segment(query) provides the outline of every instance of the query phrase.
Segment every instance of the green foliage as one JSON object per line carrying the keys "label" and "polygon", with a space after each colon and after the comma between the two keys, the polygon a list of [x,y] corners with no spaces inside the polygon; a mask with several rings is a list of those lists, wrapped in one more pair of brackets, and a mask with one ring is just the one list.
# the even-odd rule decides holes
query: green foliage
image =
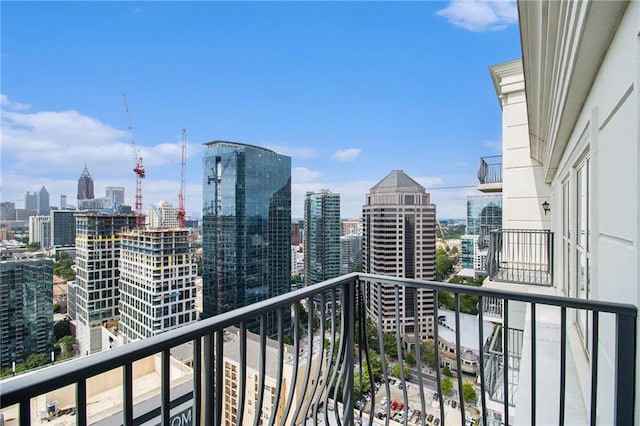
{"label": "green foliage", "polygon": [[449,367],[447,366],[445,366],[443,370],[443,374],[447,377],[451,378],[453,375]]}
{"label": "green foliage", "polygon": [[54,303],[53,308],[54,313],[60,313],[61,311],[61,305],[58,303]]}
{"label": "green foliage", "polygon": [[290,283],[293,285],[297,284],[298,280],[298,275],[294,274],[292,274],[290,279]]}
{"label": "green foliage", "polygon": [[452,380],[447,377],[446,377],[442,379],[441,384],[441,389],[443,394],[450,394],[453,389],[453,384]]}
{"label": "green foliage", "polygon": [[416,365],[416,360],[413,354],[409,352],[407,352],[404,356],[404,360],[408,365],[413,367],[414,366]]}
{"label": "green foliage", "polygon": [[72,269],[73,261],[66,253],[62,252],[57,255],[58,260],[54,263],[54,267],[53,274],[62,277],[68,281],[74,280],[76,276],[76,272]]}
{"label": "green foliage", "polygon": [[372,349],[369,349],[368,355],[369,355],[370,372],[374,375],[378,374],[382,372],[382,363],[376,352]]}
{"label": "green foliage", "polygon": [[66,318],[54,324],[54,333],[56,340],[59,340],[65,336],[71,335],[70,324],[70,318]]}
{"label": "green foliage", "polygon": [[449,226],[443,227],[444,235],[445,239],[460,239],[461,236],[466,233],[466,226],[464,225],[452,225],[454,226]]}
{"label": "green foliage", "polygon": [[371,382],[369,372],[365,364],[362,368],[362,374],[360,373],[360,369],[356,368],[354,372],[354,401],[361,399],[363,393],[371,389]]}
{"label": "green foliage", "polygon": [[67,358],[73,356],[73,346],[75,342],[75,338],[69,335],[61,338],[56,342],[55,347],[60,350],[60,355],[58,358],[59,360]]}
{"label": "green foliage", "polygon": [[383,332],[383,342],[385,353],[388,356],[395,358],[397,358],[398,353],[397,350],[397,344],[396,337],[395,333],[391,332]]}
{"label": "green foliage", "polygon": [[467,382],[463,383],[463,394],[464,400],[471,401],[476,401],[477,399],[477,395],[474,386],[470,383]]}
{"label": "green foliage", "polygon": [[422,343],[420,348],[422,359],[430,368],[435,368],[436,362],[434,344],[432,341]]}
{"label": "green foliage", "polygon": [[198,276],[202,276],[203,275],[203,271],[202,260],[198,260],[196,263],[197,267],[197,274]]}
{"label": "green foliage", "polygon": [[27,251],[30,252],[34,252],[39,250],[40,248],[40,243],[36,242],[35,242],[27,245]]}
{"label": "green foliage", "polygon": [[394,376],[399,377],[403,377],[406,379],[408,376],[409,370],[407,365],[403,364],[402,372],[405,376],[401,376],[400,364],[396,363],[393,368],[393,372]]}
{"label": "green foliage", "polygon": [[450,275],[453,271],[453,265],[455,264],[455,260],[451,259],[448,253],[444,249],[440,248],[436,252],[436,281],[442,281]]}
{"label": "green foliage", "polygon": [[459,251],[457,247],[453,247],[450,252],[450,254],[458,254],[459,252]]}
{"label": "green foliage", "polygon": [[38,353],[36,354],[31,354],[27,359],[23,365],[25,370],[27,370],[39,367],[48,364],[50,361],[49,355],[45,353]]}

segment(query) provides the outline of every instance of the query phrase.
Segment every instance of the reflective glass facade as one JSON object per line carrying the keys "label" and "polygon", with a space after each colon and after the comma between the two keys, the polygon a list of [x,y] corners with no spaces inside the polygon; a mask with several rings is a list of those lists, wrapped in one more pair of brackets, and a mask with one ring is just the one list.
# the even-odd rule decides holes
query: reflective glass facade
{"label": "reflective glass facade", "polygon": [[[208,317],[285,293],[290,290],[291,196],[291,158],[257,146],[231,142],[215,141],[208,143],[203,162],[203,316]],[[268,325],[270,335],[276,331],[274,319]]]}
{"label": "reflective glass facade", "polygon": [[340,215],[340,195],[324,190],[317,193],[310,192],[306,194],[304,215],[306,231],[304,235],[305,265],[305,284],[310,285],[340,276],[340,234],[341,230]]}
{"label": "reflective glass facade", "polygon": [[497,195],[475,196],[468,197],[467,202],[467,235],[479,235],[481,225],[490,225],[501,226],[502,222],[502,194]]}

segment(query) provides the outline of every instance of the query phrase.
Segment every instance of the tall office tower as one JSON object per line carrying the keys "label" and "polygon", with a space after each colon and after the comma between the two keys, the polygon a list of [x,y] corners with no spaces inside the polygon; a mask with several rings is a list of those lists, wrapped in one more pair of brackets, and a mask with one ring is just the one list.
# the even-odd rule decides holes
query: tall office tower
{"label": "tall office tower", "polygon": [[135,227],[135,215],[113,215],[86,213],[76,213],[76,259],[77,271],[76,282],[77,286],[76,301],[76,338],[83,355],[100,351],[102,346],[101,337],[101,324],[119,317],[119,266],[121,239],[121,233]]}
{"label": "tall office tower", "polygon": [[342,275],[361,270],[362,266],[362,235],[346,235],[340,237],[340,274]]}
{"label": "tall office tower", "polygon": [[294,246],[298,246],[301,242],[301,232],[300,223],[298,222],[292,222],[291,225],[291,245]]}
{"label": "tall office tower", "polygon": [[106,196],[111,202],[111,203],[117,205],[115,206],[120,206],[124,205],[125,195],[125,187],[107,186],[105,190]]}
{"label": "tall office tower", "polygon": [[26,210],[30,210],[37,211],[38,207],[38,196],[36,192],[30,193],[32,192],[26,192],[25,199],[25,208]]}
{"label": "tall office tower", "polygon": [[51,246],[51,216],[29,216],[29,244],[38,243],[42,248],[46,248]]}
{"label": "tall office tower", "polygon": [[78,181],[77,190],[77,200],[95,199],[94,190],[94,182],[85,163],[85,166]]}
{"label": "tall office tower", "polygon": [[178,228],[178,209],[176,208],[170,203],[166,201],[159,201],[156,206],[152,206],[147,212],[146,223],[147,227],[152,228]]}
{"label": "tall office tower", "polygon": [[461,267],[467,269],[473,269],[477,273],[484,274],[489,232],[492,229],[500,229],[502,222],[502,194],[497,194],[493,195],[471,196],[467,197],[467,225],[466,234],[461,237]]}
{"label": "tall office tower", "polygon": [[65,209],[66,207],[67,198],[66,195],[61,195],[60,198],[60,209]]}
{"label": "tall office tower", "polygon": [[362,235],[362,222],[360,218],[352,218],[354,219],[342,220],[341,223],[341,236],[350,235]]}
{"label": "tall office tower", "polygon": [[189,241],[189,230],[185,228],[134,230],[122,234],[119,286],[120,290],[120,318],[119,327],[128,342],[146,338],[196,321],[196,285],[197,267],[192,257]]}
{"label": "tall office tower", "polygon": [[25,361],[30,354],[41,353],[49,354],[53,349],[54,340],[53,331],[54,326],[53,317],[53,261],[49,259],[14,260],[0,261],[0,369],[11,368],[12,362],[21,363]]}
{"label": "tall office tower", "polygon": [[[215,141],[208,143],[204,158],[203,201],[203,316],[208,317],[288,292],[290,287],[291,173],[291,158],[260,147],[234,142]],[[269,320],[268,333],[274,335],[277,331],[275,316]]]}
{"label": "tall office tower", "polygon": [[38,193],[38,215],[49,215],[50,209],[49,198],[49,194],[44,185]]}
{"label": "tall office tower", "polygon": [[50,214],[51,220],[51,244],[55,246],[75,245],[76,229],[76,223],[75,212],[71,210],[52,210]]}
{"label": "tall office tower", "polygon": [[[433,280],[435,276],[435,250],[436,206],[430,203],[430,196],[421,185],[400,170],[394,170],[372,188],[363,207],[363,269],[368,273],[426,280]],[[380,317],[383,331],[394,331],[399,328],[401,334],[413,334],[417,332],[423,340],[433,334],[433,291],[412,289],[408,287],[400,288],[398,301],[396,300],[394,286],[382,285],[372,285],[367,290],[366,304],[368,313],[376,325]],[[400,306],[400,323],[396,323],[395,312],[397,306]],[[419,323],[417,328],[414,320],[414,313],[417,306]]]}
{"label": "tall office tower", "polygon": [[318,192],[307,192],[305,200],[304,213],[305,227],[306,231],[304,235],[304,279],[306,285],[310,285],[340,276],[340,195],[324,189]]}
{"label": "tall office tower", "polygon": [[7,220],[11,221],[16,220],[16,214],[15,203],[11,202],[3,202],[1,203],[0,204],[0,220]]}

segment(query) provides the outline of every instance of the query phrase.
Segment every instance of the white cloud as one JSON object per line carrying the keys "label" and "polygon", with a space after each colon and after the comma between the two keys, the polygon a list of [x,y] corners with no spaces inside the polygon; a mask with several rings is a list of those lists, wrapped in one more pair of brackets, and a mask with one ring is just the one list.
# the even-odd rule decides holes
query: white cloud
{"label": "white cloud", "polygon": [[31,107],[29,104],[20,103],[11,101],[6,95],[2,94],[0,94],[0,105],[5,109],[20,111],[27,110]]}
{"label": "white cloud", "polygon": [[436,14],[445,18],[455,25],[474,32],[495,31],[501,30],[512,24],[516,24],[518,20],[517,8],[515,0],[452,0],[446,8],[439,10]]}
{"label": "white cloud", "polygon": [[297,182],[311,182],[318,179],[322,176],[322,172],[313,171],[304,167],[294,167],[292,170],[292,181]]}
{"label": "white cloud", "polygon": [[141,9],[137,7],[133,9],[132,10],[131,12],[135,14],[140,13],[141,11]]}
{"label": "white cloud", "polygon": [[348,148],[350,149],[338,150],[332,155],[332,159],[341,162],[349,162],[354,160],[358,157],[362,150],[358,148]]}

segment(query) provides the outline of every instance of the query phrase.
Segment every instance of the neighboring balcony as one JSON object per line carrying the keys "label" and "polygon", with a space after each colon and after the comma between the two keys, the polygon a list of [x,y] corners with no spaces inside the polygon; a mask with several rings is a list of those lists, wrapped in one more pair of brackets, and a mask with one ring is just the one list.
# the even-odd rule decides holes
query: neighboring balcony
{"label": "neighboring balcony", "polygon": [[491,281],[542,286],[553,286],[553,232],[548,230],[514,229],[489,230],[489,242],[486,261],[486,272]]}
{"label": "neighboring balcony", "polygon": [[[597,325],[599,317],[608,318],[593,329],[592,351],[613,354],[615,359],[592,357],[590,370],[591,391],[586,395],[586,418],[605,424],[634,424],[635,355],[637,310],[635,306],[375,275],[352,273],[244,307],[133,343],[0,381],[0,405],[5,425],[55,424],[138,425],[280,425],[429,424],[466,425],[476,421],[485,425],[500,421],[508,425],[512,410],[531,413],[525,423],[534,425],[542,412],[557,416],[554,424],[575,423],[570,397],[576,397],[563,381],[574,356],[565,342],[571,325],[567,320],[567,312],[581,311]],[[542,309],[556,312],[560,318],[558,345],[547,339],[543,349],[535,345],[535,335],[545,333]],[[527,306],[528,335],[534,335],[532,344],[510,330],[510,306],[517,304]],[[490,313],[502,317],[502,327],[472,327],[486,322],[485,312],[463,317],[460,311],[487,305],[501,308]],[[402,316],[405,328],[413,315],[413,323],[433,327],[428,341],[422,341],[417,333],[399,335],[397,324]],[[417,292],[399,291],[404,288],[433,290],[434,305],[419,305],[418,297],[402,298]],[[531,375],[531,397],[516,396],[516,386],[523,373]],[[371,322],[364,316],[371,305],[381,306],[384,302],[386,317]],[[468,359],[478,359],[477,374],[463,374]],[[275,336],[266,336],[267,323],[275,316],[278,327]],[[438,307],[438,300],[453,304],[453,314],[445,315]],[[541,384],[551,373],[560,383],[549,387]],[[554,406],[539,402],[540,391],[554,400]],[[611,377],[611,386],[603,385],[596,377]],[[520,352],[532,361],[520,366]],[[601,341],[598,332],[613,339]],[[432,368],[443,365],[446,357],[448,369]],[[446,318],[447,335],[440,325]],[[474,348],[479,348],[480,356],[473,357]],[[443,374],[454,371],[451,380]],[[557,351],[547,350],[552,343]],[[502,366],[507,358],[508,368]]]}
{"label": "neighboring balcony", "polygon": [[502,155],[494,156],[482,157],[480,160],[480,166],[478,172],[478,178],[479,182],[477,186],[478,190],[485,193],[489,193],[502,192]]}

